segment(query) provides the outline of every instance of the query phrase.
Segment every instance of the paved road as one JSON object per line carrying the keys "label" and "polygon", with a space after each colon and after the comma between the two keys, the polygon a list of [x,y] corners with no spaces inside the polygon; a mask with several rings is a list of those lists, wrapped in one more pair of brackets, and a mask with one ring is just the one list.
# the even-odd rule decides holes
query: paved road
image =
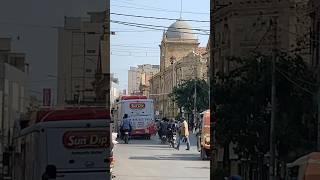
{"label": "paved road", "polygon": [[115,180],[180,180],[185,179],[206,180],[210,179],[209,177],[210,165],[209,161],[204,161],[200,160],[199,153],[196,149],[196,141],[194,136],[190,137],[191,145],[191,150],[186,152],[186,145],[181,143],[180,151],[170,148],[169,145],[161,145],[159,140],[156,136],[149,140],[132,140],[127,144],[122,144],[121,139],[119,144],[116,145],[114,154],[116,159],[114,170],[116,176]]}

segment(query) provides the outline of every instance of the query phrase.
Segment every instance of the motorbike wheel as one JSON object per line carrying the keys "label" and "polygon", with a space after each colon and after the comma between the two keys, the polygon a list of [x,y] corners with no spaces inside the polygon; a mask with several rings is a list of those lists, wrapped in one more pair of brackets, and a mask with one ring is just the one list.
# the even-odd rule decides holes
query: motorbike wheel
{"label": "motorbike wheel", "polygon": [[129,139],[127,135],[125,135],[124,140],[125,144],[128,144],[128,141]]}

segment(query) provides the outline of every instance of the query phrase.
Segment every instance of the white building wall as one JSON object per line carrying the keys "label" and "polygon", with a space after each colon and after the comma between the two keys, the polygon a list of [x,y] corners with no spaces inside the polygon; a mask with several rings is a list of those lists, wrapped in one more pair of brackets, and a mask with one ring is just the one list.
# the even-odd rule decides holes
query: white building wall
{"label": "white building wall", "polygon": [[98,20],[101,19],[93,13],[93,17],[91,19],[87,17],[80,18],[66,17],[64,28],[59,29],[58,56],[58,104],[63,105],[67,101],[73,100],[76,95],[80,96],[80,99],[85,100],[92,100],[95,96],[92,84],[96,70],[99,56],[100,45],[100,41],[103,31],[103,21]]}

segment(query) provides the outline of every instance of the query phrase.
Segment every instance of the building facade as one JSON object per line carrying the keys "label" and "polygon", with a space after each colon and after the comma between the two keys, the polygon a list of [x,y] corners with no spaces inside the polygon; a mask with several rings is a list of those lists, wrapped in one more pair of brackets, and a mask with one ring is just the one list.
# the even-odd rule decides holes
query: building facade
{"label": "building facade", "polygon": [[[26,63],[26,55],[22,53],[13,52],[11,48],[11,38],[0,38],[0,125],[1,129],[0,138],[1,143],[0,144],[0,154],[2,158],[3,152],[10,152],[10,147],[12,144],[12,139],[13,137],[15,124],[19,122],[20,116],[26,111],[28,103],[27,88],[28,75]],[[3,168],[1,162],[0,164],[1,168]]]}
{"label": "building facade", "polygon": [[224,5],[224,7],[218,9],[217,12],[216,21],[215,56],[215,70],[224,73],[228,72],[236,66],[227,60],[230,57],[235,56],[242,57],[247,56],[255,52],[260,52],[266,54],[271,53],[270,49],[272,49],[274,38],[274,32],[271,27],[271,20],[276,16],[277,26],[277,48],[286,52],[293,52],[298,53],[304,57],[307,62],[310,58],[309,37],[310,20],[307,13],[307,0],[297,0],[287,1],[271,0],[267,1],[261,0],[251,0],[247,1],[239,0],[219,0],[218,3]]}
{"label": "building facade", "polygon": [[88,12],[89,17],[65,17],[64,27],[58,29],[58,74],[57,78],[58,82],[58,105],[62,105],[67,102],[78,101],[91,101],[95,99],[95,91],[92,83],[95,81],[95,75],[98,69],[97,68],[102,57],[101,49],[104,47],[103,39],[105,12]]}
{"label": "building facade", "polygon": [[130,69],[128,72],[128,94],[132,95],[135,94],[139,94],[147,96],[149,96],[150,92],[150,86],[149,81],[152,77],[154,75],[158,73],[160,68],[159,65],[144,64],[142,65],[138,65],[138,67],[130,67]]}
{"label": "building facade", "polygon": [[192,27],[187,23],[181,19],[179,19],[170,26],[163,34],[163,35],[160,47],[160,72],[154,75],[152,79],[150,79],[150,97],[154,99],[155,103],[155,109],[159,117],[175,118],[181,111],[172,100],[169,96],[174,87],[186,80],[195,79],[193,78],[207,79],[207,68],[206,64],[207,59],[203,55],[206,51],[205,47],[200,49],[198,39],[192,31]]}
{"label": "building facade", "polygon": [[[276,39],[276,49],[289,53],[297,53],[303,57],[306,62],[310,62],[310,39],[309,35],[310,31],[310,21],[307,10],[307,0],[291,0],[287,1],[271,0],[267,1],[263,0],[219,0],[218,3],[224,7],[218,7],[216,15],[214,51],[214,58],[215,62],[214,67],[215,72],[225,74],[238,66],[227,60],[230,57],[247,57],[254,53],[258,52],[267,55],[271,55],[274,44],[274,39]],[[242,165],[232,148],[229,148],[229,153],[234,155],[228,159],[231,165],[230,174],[241,174],[245,180],[253,177],[248,175],[246,167]],[[222,163],[224,148],[218,147],[217,159],[217,163]],[[276,31],[273,30],[274,16],[276,19]]]}
{"label": "building facade", "polygon": [[314,70],[318,72],[319,72],[319,68],[320,66],[319,62],[320,54],[320,33],[320,1],[314,0],[310,0],[308,6],[311,11],[309,15],[310,15],[311,19],[311,30],[312,34],[311,39],[312,37],[311,49],[311,53],[312,55],[311,60],[311,64]]}

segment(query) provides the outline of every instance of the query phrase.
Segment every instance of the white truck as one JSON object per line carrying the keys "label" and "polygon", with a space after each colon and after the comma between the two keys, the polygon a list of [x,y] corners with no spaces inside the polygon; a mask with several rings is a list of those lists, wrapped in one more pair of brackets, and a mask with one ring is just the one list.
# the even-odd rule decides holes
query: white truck
{"label": "white truck", "polygon": [[156,133],[156,127],[154,113],[154,103],[152,99],[149,99],[145,96],[122,96],[118,102],[116,102],[115,106],[112,113],[114,118],[115,126],[115,130],[119,133],[120,129],[120,125],[121,125],[124,114],[128,114],[128,117],[131,121],[133,128],[133,132],[132,130],[131,136],[143,136],[149,140],[151,135]]}
{"label": "white truck", "polygon": [[33,124],[23,129],[19,130],[14,139],[13,172],[13,180],[44,180],[48,179],[67,180],[86,180],[90,179],[99,180],[112,180],[112,172],[111,163],[113,162],[112,143],[111,138],[109,110],[101,108],[68,108],[70,109],[50,110],[43,111],[38,113],[38,117]]}

